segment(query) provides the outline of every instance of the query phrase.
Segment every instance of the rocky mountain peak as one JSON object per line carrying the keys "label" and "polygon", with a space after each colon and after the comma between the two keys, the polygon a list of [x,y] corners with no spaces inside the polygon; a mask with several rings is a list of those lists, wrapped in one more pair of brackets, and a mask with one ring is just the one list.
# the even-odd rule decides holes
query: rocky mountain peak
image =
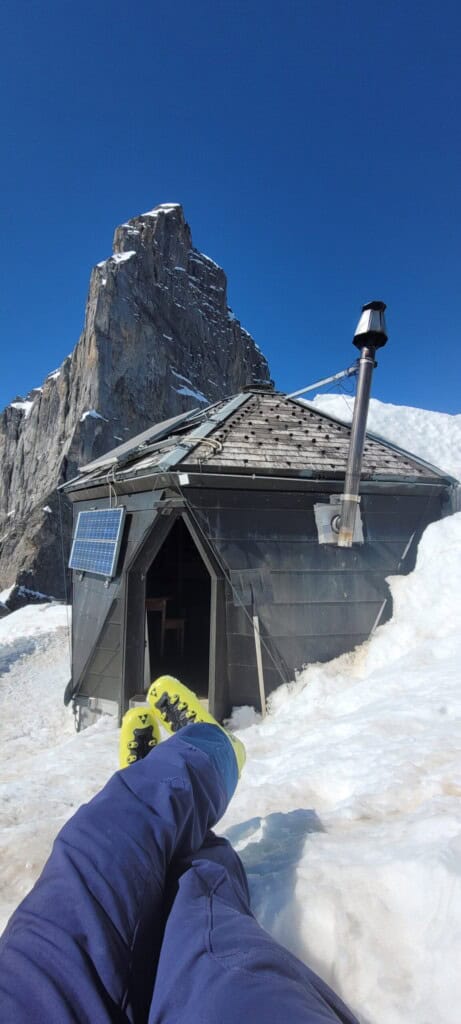
{"label": "rocky mountain peak", "polygon": [[[228,306],[226,274],[211,258],[195,250],[181,204],[165,203],[124,223],[115,229],[112,255],[97,264],[91,273],[84,328],[72,354],[25,398],[16,398],[0,416],[0,592],[16,583],[31,591],[63,597],[62,559],[59,551],[56,485],[73,476],[80,466],[162,419],[235,393],[252,380],[269,380],[269,368],[263,355]],[[68,547],[70,535],[70,512],[65,506],[64,547]]]}

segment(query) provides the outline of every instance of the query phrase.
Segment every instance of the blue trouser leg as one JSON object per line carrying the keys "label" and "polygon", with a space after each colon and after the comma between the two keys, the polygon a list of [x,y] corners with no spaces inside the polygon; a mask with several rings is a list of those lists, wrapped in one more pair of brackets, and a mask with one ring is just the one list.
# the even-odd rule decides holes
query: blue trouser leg
{"label": "blue trouser leg", "polygon": [[227,737],[216,726],[194,725],[155,748],[147,758],[114,775],[100,793],[73,816],[58,835],[50,857],[36,885],[11,918],[0,944],[0,1019],[16,1024],[51,1024],[147,1021],[157,961],[165,923],[164,896],[167,872],[175,856],[186,857],[201,847],[207,832],[223,814],[237,779],[235,757]]}
{"label": "blue trouser leg", "polygon": [[213,725],[192,725],[153,751],[146,759],[116,774],[89,804],[81,808],[60,832],[41,877],[11,919],[0,943],[0,1019],[17,1024],[99,1024],[135,1022],[150,1022],[201,1024],[237,1022],[239,1013],[257,1021],[291,1020],[293,1024],[341,1021],[352,1022],[353,1018],[321,981],[261,930],[250,913],[246,880],[239,858],[225,841],[216,840],[208,831],[224,813],[236,782],[236,764],[231,746],[225,734]]}
{"label": "blue trouser leg", "polygon": [[227,841],[209,834],[203,846],[188,863],[179,865],[176,893],[167,921],[162,944],[149,1020],[149,1024],[236,1024],[339,1024],[357,1024],[356,1018],[324,982],[258,925],[250,910],[247,880],[240,859]]}

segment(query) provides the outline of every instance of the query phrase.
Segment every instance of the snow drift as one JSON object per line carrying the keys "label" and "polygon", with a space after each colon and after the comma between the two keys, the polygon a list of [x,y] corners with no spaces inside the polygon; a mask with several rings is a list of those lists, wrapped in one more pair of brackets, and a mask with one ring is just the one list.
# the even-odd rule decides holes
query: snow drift
{"label": "snow drift", "polygon": [[[397,406],[371,398],[367,423],[368,430],[390,441],[449,473],[457,479],[461,479],[461,416],[429,411],[411,407]],[[347,423],[351,422],[354,406],[354,399],[344,395],[319,394],[308,404]]]}
{"label": "snow drift", "polygon": [[310,666],[295,683],[274,693],[270,718],[242,732],[251,764],[223,823],[239,848],[250,875],[255,913],[263,925],[332,984],[366,1024],[441,1021],[454,1024],[459,1018],[460,980],[454,964],[461,926],[460,718],[459,667],[461,659],[461,513],[430,526],[421,541],[416,568],[411,576],[390,578],[395,610],[393,619],[378,630],[373,640],[328,664]]}

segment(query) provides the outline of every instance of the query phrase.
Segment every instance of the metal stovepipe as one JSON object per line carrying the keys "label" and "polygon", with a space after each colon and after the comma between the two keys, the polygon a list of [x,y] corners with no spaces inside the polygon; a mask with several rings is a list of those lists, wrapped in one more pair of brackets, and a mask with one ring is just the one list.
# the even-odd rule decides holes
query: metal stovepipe
{"label": "metal stovepipe", "polygon": [[361,348],[357,388],[351,432],[351,436],[339,522],[338,547],[352,547],[357,506],[360,501],[359,491],[362,457],[366,431],[372,376],[375,365],[375,348],[370,346]]}

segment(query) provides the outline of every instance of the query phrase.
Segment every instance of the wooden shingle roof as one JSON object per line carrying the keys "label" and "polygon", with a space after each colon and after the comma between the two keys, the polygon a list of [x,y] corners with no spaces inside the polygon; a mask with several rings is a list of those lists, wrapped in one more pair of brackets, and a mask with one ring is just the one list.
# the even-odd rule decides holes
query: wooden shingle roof
{"label": "wooden shingle roof", "polygon": [[[308,476],[321,479],[341,479],[345,475],[351,432],[350,427],[299,400],[291,399],[279,392],[250,390],[245,393],[202,410],[194,411],[165,424],[161,424],[84,468],[80,480],[95,482],[103,477],[109,465],[112,478],[118,480],[172,470],[210,472],[267,474],[273,476]],[[385,440],[367,433],[364,448],[361,478],[365,479],[434,482],[447,478],[443,472]]]}
{"label": "wooden shingle roof", "polygon": [[[240,468],[256,470],[260,473],[278,471],[291,473],[312,470],[315,476],[345,474],[350,440],[350,427],[300,402],[276,393],[250,393],[246,402],[208,436],[205,442],[197,446],[182,461],[183,467],[200,465],[202,469],[214,470]],[[412,477],[422,479],[437,479],[441,474],[416,458],[388,443],[368,434],[363,451],[362,478],[393,477]]]}

